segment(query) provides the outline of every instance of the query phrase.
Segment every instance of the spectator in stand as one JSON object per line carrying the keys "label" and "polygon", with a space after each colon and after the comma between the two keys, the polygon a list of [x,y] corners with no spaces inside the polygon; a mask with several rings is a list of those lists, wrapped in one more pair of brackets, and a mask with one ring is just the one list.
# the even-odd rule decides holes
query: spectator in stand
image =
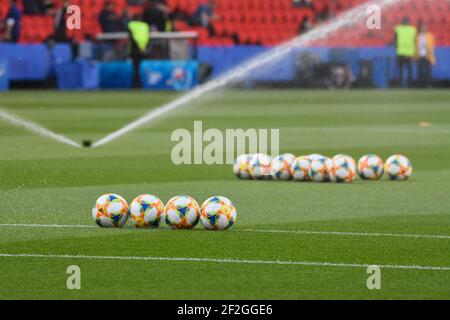
{"label": "spectator in stand", "polygon": [[416,56],[417,42],[417,30],[415,26],[410,25],[408,17],[404,17],[400,25],[396,26],[395,31],[395,44],[397,57],[398,75],[398,83],[401,87],[403,84],[403,72],[406,66],[407,74],[407,81],[406,86],[410,86],[412,83],[412,66],[413,60]]}
{"label": "spectator in stand", "polygon": [[38,2],[38,0],[23,0],[23,4],[24,14],[27,15],[37,15],[41,14],[41,11]]}
{"label": "spectator in stand", "polygon": [[303,34],[309,31],[312,27],[312,25],[308,17],[309,16],[305,16],[301,22],[298,29],[298,34]]}
{"label": "spectator in stand", "polygon": [[213,21],[218,19],[218,17],[215,13],[216,0],[208,0],[204,3],[199,5],[194,14],[192,19],[193,25],[198,25],[208,29],[210,36],[215,36],[215,30],[213,26]]}
{"label": "spectator in stand", "polygon": [[432,83],[432,65],[436,64],[435,51],[435,41],[434,37],[432,33],[427,31],[425,24],[421,23],[419,26],[419,32],[417,38],[417,52],[418,64],[419,82],[420,86],[425,87],[430,87]]}
{"label": "spectator in stand", "polygon": [[9,0],[9,7],[7,15],[2,23],[1,34],[4,41],[16,43],[20,37],[20,29],[21,13],[17,6],[17,0]]}
{"label": "spectator in stand", "polygon": [[140,66],[142,61],[148,57],[148,48],[150,41],[150,28],[148,24],[143,21],[143,17],[138,14],[132,18],[128,25],[128,31],[130,38],[130,50],[129,55],[133,62],[134,70],[134,87],[138,88],[141,87]]}
{"label": "spectator in stand", "polygon": [[23,0],[22,5],[23,3],[24,14],[27,15],[53,15],[56,6],[55,5],[54,0]]}
{"label": "spectator in stand", "polygon": [[56,42],[70,42],[70,39],[68,38],[67,31],[66,23],[67,21],[67,10],[70,5],[71,5],[69,0],[64,0],[61,7],[58,9],[49,7],[48,11],[52,11],[54,16],[55,16],[54,21],[54,30],[53,40]]}
{"label": "spectator in stand", "polygon": [[99,22],[103,33],[110,33],[117,32],[121,31],[120,20],[117,16],[114,10],[115,6],[113,2],[108,0],[109,1],[105,1],[104,6],[102,10],[99,15]]}
{"label": "spectator in stand", "polygon": [[296,7],[311,8],[312,10],[313,6],[312,0],[293,0],[293,6]]}
{"label": "spectator in stand", "polygon": [[128,29],[128,25],[131,20],[130,17],[129,10],[128,6],[126,6],[122,14],[119,18],[119,27],[120,31],[125,31],[125,33]]}
{"label": "spectator in stand", "polygon": [[167,5],[165,0],[148,0],[144,8],[143,19],[150,27],[152,31],[159,31],[161,32],[170,31],[171,28],[168,26],[169,18],[169,9]]}

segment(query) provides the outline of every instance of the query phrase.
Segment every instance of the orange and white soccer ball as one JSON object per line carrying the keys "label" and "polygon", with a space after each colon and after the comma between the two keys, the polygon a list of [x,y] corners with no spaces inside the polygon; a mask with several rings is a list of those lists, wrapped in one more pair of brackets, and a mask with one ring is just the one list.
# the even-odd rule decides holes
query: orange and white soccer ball
{"label": "orange and white soccer ball", "polygon": [[221,196],[216,196],[208,199],[204,202],[201,208],[201,214],[200,218],[203,225],[206,229],[211,230],[227,230],[235,224],[237,216],[236,209],[232,202],[228,198]]}
{"label": "orange and white soccer ball", "polygon": [[250,161],[252,157],[252,155],[247,154],[243,154],[238,157],[235,161],[233,167],[233,171],[236,176],[241,179],[250,179],[252,178],[250,170]]}
{"label": "orange and white soccer ball", "polygon": [[331,169],[332,165],[332,161],[330,158],[326,157],[319,157],[317,158],[312,160],[309,169],[309,174],[311,181],[316,182],[325,182],[329,181],[329,170]]}
{"label": "orange and white soccer ball", "polygon": [[272,158],[268,155],[260,153],[252,156],[249,162],[250,172],[252,178],[259,180],[267,180],[272,178],[271,171],[271,166]]}
{"label": "orange and white soccer ball", "polygon": [[360,177],[365,180],[378,180],[382,177],[384,172],[383,161],[379,156],[373,154],[369,154],[364,156],[359,160],[357,169]]}
{"label": "orange and white soccer ball", "polygon": [[192,197],[184,195],[180,195],[174,197],[169,200],[165,207],[164,212],[166,223],[173,229],[191,229],[195,227],[198,223],[200,218],[200,208],[197,202]]}
{"label": "orange and white soccer ball", "polygon": [[332,161],[332,165],[329,171],[329,177],[332,182],[345,182],[349,183],[353,182],[353,181],[356,176],[356,169],[355,160],[349,156],[341,155],[340,156],[334,157]]}
{"label": "orange and white soccer ball", "polygon": [[385,170],[391,180],[395,180],[402,181],[407,180],[411,176],[413,169],[411,161],[406,157],[402,155],[397,155],[390,156],[386,161],[385,166]]}
{"label": "orange and white soccer ball", "polygon": [[145,194],[139,196],[134,199],[130,205],[130,217],[131,221],[135,227],[140,228],[158,228],[164,215],[164,205],[162,201],[157,197],[153,195]]}
{"label": "orange and white soccer ball", "polygon": [[119,195],[115,194],[106,194],[98,198],[92,211],[92,215],[95,222],[99,226],[105,228],[118,228],[123,227],[126,223],[128,219],[129,213],[129,208],[127,202],[124,198]]}
{"label": "orange and white soccer ball", "polygon": [[279,180],[287,181],[292,179],[292,176],[291,167],[296,158],[295,155],[288,153],[277,156],[273,159],[271,163],[271,173],[273,178]]}
{"label": "orange and white soccer ball", "polygon": [[346,157],[353,162],[353,163],[355,167],[355,169],[357,168],[357,164],[353,157],[350,156],[346,154],[339,154],[335,156],[332,159],[333,161],[338,158],[342,157]]}
{"label": "orange and white soccer ball", "polygon": [[293,163],[291,167],[291,172],[294,180],[297,181],[310,181],[309,171],[310,169],[311,159],[307,156],[301,156],[297,158],[296,158]]}

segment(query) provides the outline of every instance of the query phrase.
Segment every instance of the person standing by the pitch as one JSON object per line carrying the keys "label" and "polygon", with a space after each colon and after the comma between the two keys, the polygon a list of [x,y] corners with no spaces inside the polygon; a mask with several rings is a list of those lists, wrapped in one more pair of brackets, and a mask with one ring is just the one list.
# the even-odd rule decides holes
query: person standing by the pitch
{"label": "person standing by the pitch", "polygon": [[404,17],[401,24],[395,27],[395,42],[397,59],[398,75],[397,81],[400,86],[403,86],[403,72],[406,67],[407,73],[407,81],[406,86],[409,87],[412,83],[412,67],[413,61],[416,55],[416,49],[417,29],[409,23],[409,17]]}
{"label": "person standing by the pitch", "polygon": [[427,31],[425,24],[421,23],[419,26],[419,31],[417,39],[417,47],[418,69],[419,85],[422,87],[430,87],[432,84],[432,65],[436,64],[435,49],[435,39],[432,33]]}

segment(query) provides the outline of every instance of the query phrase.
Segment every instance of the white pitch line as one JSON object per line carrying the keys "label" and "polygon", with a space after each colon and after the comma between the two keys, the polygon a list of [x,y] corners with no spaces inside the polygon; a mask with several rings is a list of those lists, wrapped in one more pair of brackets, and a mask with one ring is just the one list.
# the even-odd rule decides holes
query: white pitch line
{"label": "white pitch line", "polygon": [[323,231],[314,231],[292,230],[283,230],[251,229],[246,229],[242,232],[268,233],[293,234],[316,235],[326,235],[345,236],[368,237],[388,237],[411,238],[419,238],[442,239],[450,239],[450,236],[446,235],[433,235],[417,234],[385,233],[351,232]]}
{"label": "white pitch line", "polygon": [[[412,234],[390,233],[381,233],[359,232],[349,232],[327,231],[319,231],[297,230],[281,230],[259,229],[237,229],[231,232],[263,233],[286,234],[320,235],[343,236],[368,237],[385,237],[408,238],[444,239],[450,239],[450,235]],[[72,229],[82,228],[93,229],[91,228],[99,229],[99,227],[93,225],[59,224],[0,224],[0,228],[5,227],[30,228],[74,228]]]}
{"label": "white pitch line", "polygon": [[88,225],[80,225],[72,224],[74,225],[66,224],[68,225],[58,224],[0,224],[0,227],[8,227],[29,228],[97,228],[99,227]]}
{"label": "white pitch line", "polygon": [[8,122],[13,125],[17,126],[22,127],[41,136],[53,139],[54,140],[74,147],[81,148],[80,144],[60,134],[55,133],[46,128],[31,121],[22,119],[15,115],[9,113],[4,110],[0,109],[0,118]]}
{"label": "white pitch line", "polygon": [[30,254],[22,253],[18,254],[4,253],[0,253],[0,258],[32,258],[55,259],[73,259],[98,260],[153,261],[186,262],[199,262],[208,263],[231,264],[242,264],[265,265],[289,265],[323,267],[352,268],[366,268],[375,265],[385,269],[400,269],[438,271],[450,271],[450,266],[430,266],[408,265],[395,265],[389,264],[385,265],[379,264],[366,264],[346,263],[324,262],[298,261],[263,260],[251,260],[229,259],[203,258],[181,257],[164,257],[142,256],[109,256],[56,254]]}

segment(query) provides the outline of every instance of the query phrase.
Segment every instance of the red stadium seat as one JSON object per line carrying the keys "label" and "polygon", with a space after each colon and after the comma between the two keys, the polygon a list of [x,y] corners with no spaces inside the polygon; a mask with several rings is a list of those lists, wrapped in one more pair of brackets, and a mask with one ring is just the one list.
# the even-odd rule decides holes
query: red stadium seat
{"label": "red stadium seat", "polygon": [[[262,43],[266,45],[274,45],[296,36],[298,28],[302,20],[307,16],[313,23],[319,14],[328,8],[336,14],[368,1],[365,0],[314,0],[314,9],[292,7],[292,0],[217,0],[216,14],[221,18],[214,23],[218,37],[211,39],[205,29],[190,26],[182,21],[177,21],[175,25],[178,30],[195,30],[200,32],[200,42],[212,45],[233,43],[231,36],[238,33],[243,43]],[[337,40],[329,39],[320,43],[327,44],[359,46],[372,45],[385,45],[391,42],[393,29],[405,15],[409,17],[413,23],[424,22],[436,36],[438,45],[450,45],[448,30],[450,30],[450,1],[444,0],[410,0],[393,6],[388,10],[383,11],[383,21],[382,32],[368,34],[364,24],[358,24],[352,28],[345,28],[341,30]],[[78,40],[82,40],[85,34],[94,34],[99,32],[98,15],[104,5],[104,0],[72,0],[72,4],[80,5],[83,10],[82,30],[69,32]],[[25,16],[22,21],[23,29],[20,42],[39,42],[51,35],[53,31],[53,26],[51,17]],[[199,5],[206,0],[166,0],[171,11],[180,10],[192,15]],[[143,11],[142,6],[127,6],[127,0],[115,0],[117,13],[122,13],[126,7],[132,16]],[[0,1],[0,18],[4,17],[8,8],[6,1]],[[57,0],[56,4],[61,5],[62,0]]]}

